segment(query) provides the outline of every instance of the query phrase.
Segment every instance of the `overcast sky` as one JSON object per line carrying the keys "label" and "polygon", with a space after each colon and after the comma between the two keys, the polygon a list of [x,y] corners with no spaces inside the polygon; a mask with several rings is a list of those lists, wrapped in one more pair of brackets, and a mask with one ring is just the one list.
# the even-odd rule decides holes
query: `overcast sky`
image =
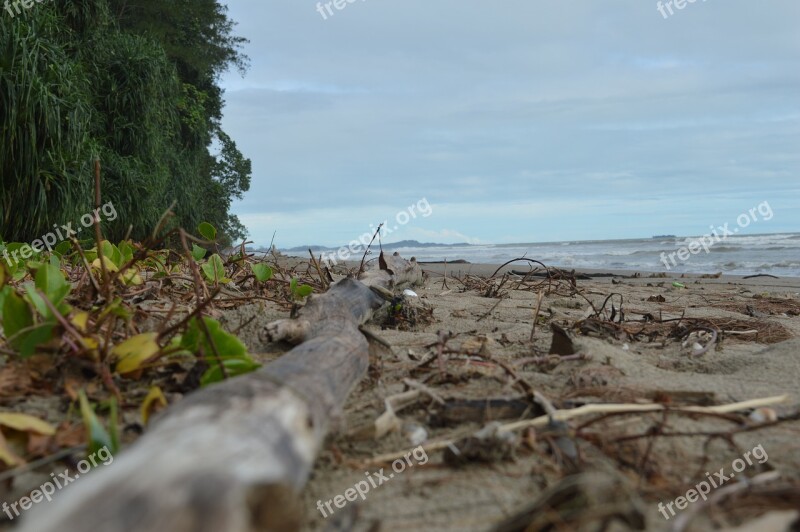
{"label": "overcast sky", "polygon": [[666,233],[696,236],[768,200],[775,217],[749,227],[748,232],[800,232],[800,0],[698,0],[664,18],[651,0],[492,0],[357,0],[330,14],[314,0],[230,0],[228,4],[239,34],[249,39],[250,70],[244,78],[233,72],[222,78],[227,96],[223,126],[253,163],[252,189],[233,207],[257,244],[268,245],[275,230],[278,247],[312,244],[343,245],[386,219],[393,229],[397,213],[426,198],[432,209],[430,216],[413,218],[384,240],[496,243],[642,237]]}

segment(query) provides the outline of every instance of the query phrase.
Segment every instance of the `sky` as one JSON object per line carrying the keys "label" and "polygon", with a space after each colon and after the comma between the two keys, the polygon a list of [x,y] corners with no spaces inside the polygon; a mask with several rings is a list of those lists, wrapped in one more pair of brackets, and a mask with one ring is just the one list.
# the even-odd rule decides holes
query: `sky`
{"label": "sky", "polygon": [[[678,10],[672,2],[644,0],[494,0],[336,0],[341,9],[311,0],[232,0],[227,3],[236,34],[251,40],[243,49],[251,61],[245,77],[230,71],[221,80],[226,92],[223,126],[254,165],[251,189],[232,207],[257,245],[268,245],[274,236],[278,248],[313,244],[339,246],[388,221],[385,242],[410,239],[428,242],[510,243],[647,237],[657,234],[697,235],[730,221],[766,200],[775,216],[747,229],[760,234],[800,230],[800,1],[697,0]],[[408,215],[411,206],[429,206],[424,215]]]}

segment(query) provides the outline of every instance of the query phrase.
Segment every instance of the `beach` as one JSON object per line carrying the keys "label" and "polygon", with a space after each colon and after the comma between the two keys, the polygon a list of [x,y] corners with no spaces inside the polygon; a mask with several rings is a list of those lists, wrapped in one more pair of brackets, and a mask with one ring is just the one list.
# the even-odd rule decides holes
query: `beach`
{"label": "beach", "polygon": [[[370,344],[369,370],[348,398],[320,452],[300,498],[307,530],[357,530],[508,531],[563,526],[573,530],[592,530],[604,520],[614,521],[613,530],[669,530],[683,518],[686,531],[739,526],[764,517],[757,530],[782,530],[798,516],[797,486],[800,457],[797,381],[800,374],[800,279],[633,271],[559,270],[524,258],[507,265],[452,263],[421,264],[425,280],[382,308],[362,328]],[[292,277],[323,290],[317,268],[306,259],[272,255],[267,259],[277,274],[264,291],[254,292],[229,285],[211,313],[227,331],[235,332],[255,360],[268,365],[292,349],[289,343],[267,341],[266,326],[291,315],[291,304],[270,296]],[[39,355],[3,368],[16,378],[0,387],[0,398],[15,410],[32,414],[47,411],[47,420],[59,426],[56,441],[79,441],[84,429],[59,408],[59,395],[40,395],[35,391],[44,357]],[[147,391],[136,379],[118,381],[130,399],[119,413],[125,449],[139,438],[141,415],[138,405]],[[159,371],[158,381],[172,406],[194,389],[187,386],[188,370],[172,363]],[[47,465],[37,472],[22,473],[3,495],[6,501],[16,501],[47,479]],[[332,269],[334,281],[358,270],[360,262],[347,262]],[[707,490],[708,501],[686,502],[692,491]],[[163,308],[164,301],[152,300],[141,308]],[[711,487],[716,471],[726,479]],[[101,397],[100,387],[89,392]]]}
{"label": "beach", "polygon": [[[497,265],[425,264],[425,286],[412,288],[418,297],[405,297],[409,316],[388,326],[384,316],[375,316],[365,329],[374,335],[370,373],[351,396],[303,494],[313,530],[330,530],[349,522],[353,530],[373,530],[377,522],[383,530],[491,530],[555,488],[565,476],[617,486],[615,494],[595,493],[587,508],[602,513],[610,507],[646,524],[648,530],[667,530],[680,513],[665,520],[657,503],[671,501],[705,478],[705,473],[729,466],[742,451],[762,445],[769,459],[748,469],[748,477],[776,470],[790,483],[800,469],[797,379],[800,374],[800,279],[759,277],[644,274],[624,270],[605,277],[552,280],[503,273],[529,269],[524,261],[507,266],[489,280]],[[546,427],[515,432],[509,455],[490,459],[472,458],[457,466],[446,463],[438,442],[469,437],[492,421],[505,424],[538,416],[526,399],[525,385],[546,396],[558,410],[590,404],[665,404],[673,408],[721,405],[788,394],[787,398],[753,415],[751,408],[728,417],[654,413],[613,416],[578,430],[592,416],[569,423],[561,436]],[[409,467],[362,498],[331,514],[316,508],[383,467],[388,473],[390,462],[374,461],[376,456],[412,450],[419,442],[433,447],[425,464]],[[788,504],[764,489],[752,505],[723,501],[693,517],[690,530],[704,530],[712,523],[736,526],[771,509],[772,517],[791,520],[798,513],[781,514]],[[251,319],[242,332],[266,363],[286,349],[258,341],[258,331],[265,323],[286,313],[243,307],[228,315],[231,329]],[[397,427],[377,437],[374,422],[386,411],[386,399],[415,389],[429,390],[396,409]],[[551,355],[555,325],[566,331],[576,355]],[[752,426],[761,415],[796,418],[754,430]],[[709,333],[688,333],[703,326],[719,333],[715,342],[703,354],[696,354],[708,341]],[[682,432],[688,436],[643,437],[655,427],[664,432]],[[436,354],[444,335],[446,350],[441,373]],[[574,449],[574,457],[555,450],[561,444]],[[537,305],[539,310],[532,342],[531,332]],[[732,446],[720,435],[729,432]]]}

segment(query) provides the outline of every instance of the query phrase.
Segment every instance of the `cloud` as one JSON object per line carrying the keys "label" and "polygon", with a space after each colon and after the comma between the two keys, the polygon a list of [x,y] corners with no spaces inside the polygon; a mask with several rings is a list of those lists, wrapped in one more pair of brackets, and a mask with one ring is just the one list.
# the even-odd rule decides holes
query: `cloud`
{"label": "cloud", "polygon": [[[546,3],[512,0],[500,3],[418,0],[357,2],[324,21],[315,10],[316,3],[233,0],[228,3],[239,33],[250,39],[251,70],[245,80],[232,73],[222,79],[227,89],[223,125],[254,165],[252,189],[233,209],[259,238],[270,237],[275,228],[291,245],[347,241],[374,221],[424,196],[443,208],[415,229],[429,231],[451,231],[484,241],[499,241],[506,237],[541,239],[538,215],[520,211],[520,205],[535,206],[533,213],[551,212],[547,236],[570,239],[648,235],[654,225],[658,232],[678,232],[683,223],[707,227],[707,202],[719,203],[719,214],[741,211],[731,194],[797,204],[800,200],[795,186],[800,168],[800,69],[800,42],[795,31],[800,5],[796,0],[775,0],[756,10],[751,2],[699,2],[665,20],[650,1]],[[783,224],[800,228],[800,211],[787,208]],[[616,214],[629,213],[623,224]]]}

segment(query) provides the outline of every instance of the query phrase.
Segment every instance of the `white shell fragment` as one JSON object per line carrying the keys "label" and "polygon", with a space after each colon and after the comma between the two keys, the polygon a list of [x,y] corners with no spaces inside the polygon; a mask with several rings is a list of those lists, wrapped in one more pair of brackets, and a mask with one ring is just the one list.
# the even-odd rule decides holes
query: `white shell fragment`
{"label": "white shell fragment", "polygon": [[428,433],[424,426],[418,423],[412,422],[406,422],[403,427],[403,432],[414,447],[423,443],[428,439]]}
{"label": "white shell fragment", "polygon": [[765,407],[761,407],[754,410],[750,413],[749,418],[752,422],[759,424],[769,422],[773,422],[777,420],[777,413],[773,409]]}
{"label": "white shell fragment", "polygon": [[411,297],[418,297],[418,295],[413,291],[409,289],[404,289],[403,291],[403,295]]}

